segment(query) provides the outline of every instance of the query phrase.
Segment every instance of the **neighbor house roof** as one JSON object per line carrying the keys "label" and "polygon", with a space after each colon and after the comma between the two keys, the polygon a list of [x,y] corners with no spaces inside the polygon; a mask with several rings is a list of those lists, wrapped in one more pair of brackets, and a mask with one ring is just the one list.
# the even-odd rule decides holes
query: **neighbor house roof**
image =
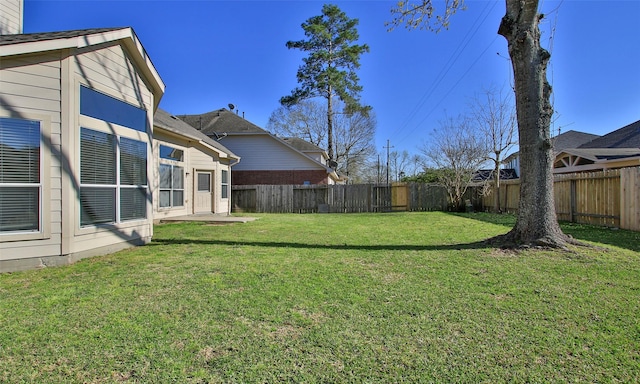
{"label": "neighbor house roof", "polygon": [[556,136],[552,139],[553,143],[554,152],[557,153],[567,148],[577,148],[582,145],[591,141],[599,137],[598,135],[582,132],[571,130],[563,133]]}
{"label": "neighbor house roof", "polygon": [[132,28],[128,27],[120,28],[105,28],[24,34],[0,35],[0,57],[5,57],[17,55],[39,53],[64,49],[83,48],[99,44],[117,42],[121,42],[128,50],[141,73],[146,77],[156,96],[154,108],[156,109],[165,89],[165,85]]}
{"label": "neighbor house roof", "polygon": [[582,145],[578,148],[640,148],[640,120],[635,122],[607,134]]}
{"label": "neighbor house roof", "polygon": [[[473,176],[472,181],[483,181],[493,179],[494,175],[494,170],[483,169],[478,171],[477,171],[475,175]],[[517,179],[518,177],[514,168],[506,168],[504,169],[500,169],[500,180],[506,180]]]}
{"label": "neighbor house roof", "polygon": [[610,160],[619,159],[637,156],[640,156],[640,148],[572,148],[570,149],[566,149],[558,153],[557,157],[563,154],[567,154],[576,156],[596,162],[604,160]]}
{"label": "neighbor house roof", "polygon": [[[572,130],[560,134],[552,138],[554,154],[558,154],[563,150],[567,148],[577,148],[582,145],[600,137],[598,135]],[[519,152],[514,152],[504,159],[502,162],[504,164],[508,163],[515,158],[519,157]]]}
{"label": "neighbor house roof", "polygon": [[325,150],[314,144],[303,139],[295,137],[290,137],[286,138],[281,139],[291,146],[297,149],[302,152],[317,153],[321,153],[325,157],[327,157]]}
{"label": "neighbor house roof", "polygon": [[208,135],[221,135],[225,133],[230,134],[268,134],[268,132],[240,116],[224,108],[197,115],[179,115],[178,117],[193,127]]}
{"label": "neighbor house roof", "polygon": [[225,157],[233,159],[240,159],[240,157],[236,155],[226,147],[181,120],[175,116],[170,114],[162,109],[158,108],[154,116],[154,125],[160,128],[199,142],[215,150]]}

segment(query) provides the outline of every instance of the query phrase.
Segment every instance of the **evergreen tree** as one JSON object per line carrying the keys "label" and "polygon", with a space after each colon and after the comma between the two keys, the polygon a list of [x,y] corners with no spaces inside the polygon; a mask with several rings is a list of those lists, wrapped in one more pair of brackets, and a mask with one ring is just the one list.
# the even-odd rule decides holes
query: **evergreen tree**
{"label": "evergreen tree", "polygon": [[358,84],[359,78],[354,71],[360,66],[359,61],[360,55],[370,50],[366,44],[360,45],[355,43],[359,37],[356,27],[358,23],[358,19],[351,19],[335,5],[329,5],[325,4],[322,9],[322,15],[311,17],[301,25],[308,40],[290,41],[285,44],[290,49],[298,49],[308,53],[297,73],[298,87],[293,90],[291,95],[280,98],[280,103],[284,106],[292,106],[304,100],[319,97],[326,99],[327,103],[327,151],[330,162],[335,162],[333,136],[333,116],[335,112],[333,106],[333,100],[335,96],[344,103],[345,108],[341,113],[367,112],[371,107],[361,105],[359,94],[363,88]]}

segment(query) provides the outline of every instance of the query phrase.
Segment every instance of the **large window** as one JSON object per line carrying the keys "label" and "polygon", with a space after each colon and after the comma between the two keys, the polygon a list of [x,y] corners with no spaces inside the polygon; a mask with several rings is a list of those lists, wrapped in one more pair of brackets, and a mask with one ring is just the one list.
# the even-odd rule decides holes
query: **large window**
{"label": "large window", "polygon": [[183,151],[169,146],[160,145],[159,151],[160,155],[159,175],[160,179],[159,186],[160,190],[159,199],[159,207],[163,208],[178,207],[184,206],[184,184]]}
{"label": "large window", "polygon": [[147,144],[144,142],[117,136],[110,134],[81,127],[81,146],[80,150],[81,166],[81,224],[82,226],[146,218],[147,182]]}
{"label": "large window", "polygon": [[146,132],[146,111],[81,85],[80,100],[81,126],[80,133],[80,226],[116,223],[131,220],[145,219],[147,215],[147,204],[149,199],[147,171],[148,145],[145,135],[141,135],[137,132]]}
{"label": "large window", "polygon": [[222,170],[221,175],[221,197],[224,198],[228,198],[228,188],[229,184],[228,175],[228,171],[226,170]]}
{"label": "large window", "polygon": [[19,232],[36,232],[41,230],[41,207],[40,203],[42,193],[41,170],[41,129],[39,121],[2,117],[0,121],[0,233]]}

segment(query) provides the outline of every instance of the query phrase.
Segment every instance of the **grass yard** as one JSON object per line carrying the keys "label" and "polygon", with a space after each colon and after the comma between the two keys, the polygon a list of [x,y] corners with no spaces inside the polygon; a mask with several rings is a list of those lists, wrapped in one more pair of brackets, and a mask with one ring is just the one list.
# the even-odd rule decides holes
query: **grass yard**
{"label": "grass yard", "polygon": [[576,249],[573,253],[546,251],[505,252],[486,247],[481,240],[508,231],[515,218],[485,214],[454,215],[434,212],[423,213],[324,215],[265,215],[253,223],[217,226],[194,223],[157,225],[153,244],[83,261],[71,266],[0,275],[0,383],[157,383],[394,382],[640,382],[640,233],[575,225],[562,225],[567,233],[600,247]]}

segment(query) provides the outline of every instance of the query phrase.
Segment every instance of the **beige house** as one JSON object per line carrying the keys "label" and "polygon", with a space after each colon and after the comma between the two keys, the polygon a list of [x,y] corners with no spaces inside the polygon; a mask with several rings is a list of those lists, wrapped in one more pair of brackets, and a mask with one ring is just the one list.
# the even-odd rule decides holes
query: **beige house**
{"label": "beige house", "polygon": [[223,145],[159,108],[155,114],[153,139],[155,180],[159,180],[153,192],[153,200],[154,220],[194,214],[208,213],[228,215],[231,210],[231,166],[237,163],[240,159]]}
{"label": "beige house", "polygon": [[148,243],[153,233],[153,176],[156,172],[153,156],[153,139],[154,113],[163,94],[165,86],[132,28],[100,29],[47,33],[21,34],[22,7],[22,1],[2,1],[2,23],[10,23],[1,31],[15,34],[0,35],[0,272],[70,263],[81,258],[115,251],[128,246]]}

